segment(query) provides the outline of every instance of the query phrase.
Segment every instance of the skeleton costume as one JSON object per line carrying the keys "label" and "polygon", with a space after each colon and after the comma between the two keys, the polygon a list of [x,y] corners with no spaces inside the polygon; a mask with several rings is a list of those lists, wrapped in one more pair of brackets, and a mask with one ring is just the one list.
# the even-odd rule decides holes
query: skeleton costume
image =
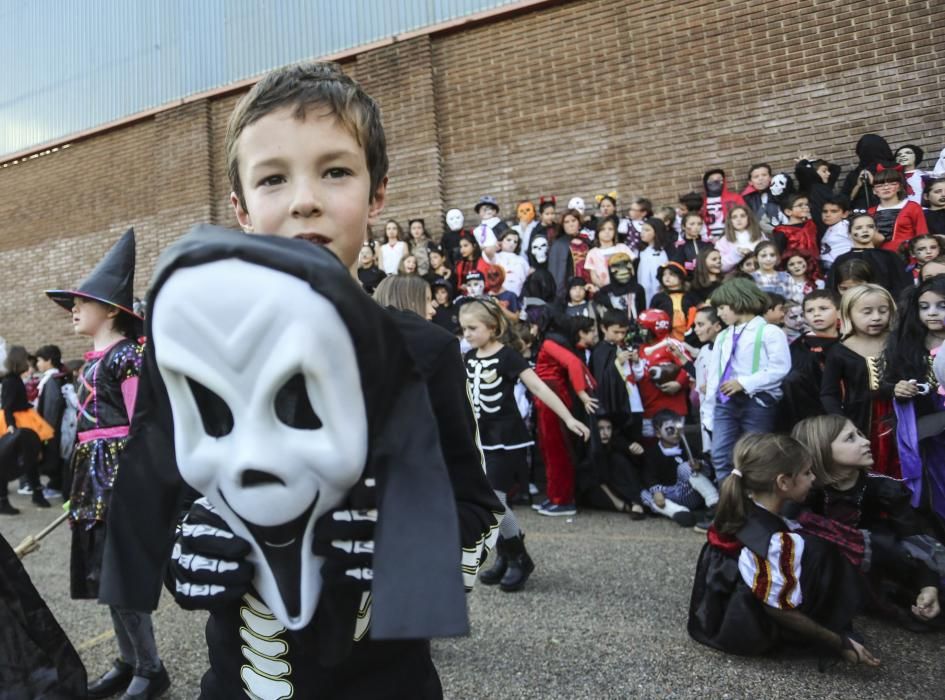
{"label": "skeleton costume", "polygon": [[[468,632],[463,584],[470,584],[495,535],[495,514],[500,508],[483,477],[480,452],[475,448],[471,408],[446,388],[454,386],[462,369],[452,336],[430,324],[379,308],[365,295],[330,251],[306,242],[200,226],[163,253],[149,295],[151,343],[145,356],[141,398],[129,450],[137,456],[135,472],[121,482],[124,508],[111,512],[110,521],[147,523],[110,542],[101,599],[154,608],[159,596],[159,578],[172,547],[176,597],[183,606],[211,608],[207,636],[210,668],[202,680],[201,698],[384,697],[438,698],[443,695],[426,640]],[[194,502],[174,537],[174,526],[186,495],[184,482],[204,497]],[[211,541],[219,552],[207,554]]]}

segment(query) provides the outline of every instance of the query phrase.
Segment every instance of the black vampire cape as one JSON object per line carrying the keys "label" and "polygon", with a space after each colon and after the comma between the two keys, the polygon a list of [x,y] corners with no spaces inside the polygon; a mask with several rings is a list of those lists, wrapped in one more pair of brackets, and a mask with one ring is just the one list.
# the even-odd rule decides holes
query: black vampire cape
{"label": "black vampire cape", "polygon": [[0,535],[0,698],[7,700],[31,700],[38,697],[47,700],[78,700],[86,697],[86,671],[77,653],[32,583],[29,576],[10,545]]}
{"label": "black vampire cape", "polygon": [[592,349],[590,359],[590,370],[597,383],[598,414],[605,414],[613,418],[615,430],[621,431],[627,427],[631,419],[631,415],[628,392],[625,379],[617,368],[616,361],[618,350],[617,346],[607,341],[602,340]]}
{"label": "black vampire cape", "polygon": [[[376,476],[379,514],[375,536],[372,622],[369,638],[355,644],[352,639],[358,599],[324,590],[312,624],[297,633],[285,631],[295,686],[342,693],[358,690],[376,697],[408,688],[414,697],[438,697],[439,685],[425,638],[466,633],[468,625],[461,572],[460,522],[463,530],[462,543],[483,541],[501,509],[486,481],[471,425],[474,419],[464,391],[464,372],[458,349],[454,354],[459,390],[451,395],[452,413],[434,418],[424,376],[449,383],[451,367],[433,356],[445,356],[454,338],[430,325],[411,331],[366,296],[331,252],[303,241],[248,235],[211,226],[199,226],[163,253],[152,281],[148,304],[151,309],[164,283],[176,269],[234,257],[301,278],[334,304],[354,339],[368,416],[369,456],[364,473]],[[175,464],[172,417],[167,393],[157,368],[153,341],[146,348],[131,434],[113,496],[100,596],[103,603],[139,610],[154,610],[158,601],[163,570],[170,556],[175,526],[188,493]],[[239,605],[213,612],[206,628],[213,670],[204,677],[203,692],[206,698],[242,695],[239,672],[242,663]],[[316,633],[324,617],[344,620],[335,639],[325,640]],[[409,334],[420,339],[425,346],[417,363],[411,356]],[[454,436],[439,437],[440,418],[452,420]],[[454,435],[464,429],[470,434],[464,441]],[[431,333],[443,340],[427,344]],[[443,406],[443,398],[434,398],[433,404]]]}

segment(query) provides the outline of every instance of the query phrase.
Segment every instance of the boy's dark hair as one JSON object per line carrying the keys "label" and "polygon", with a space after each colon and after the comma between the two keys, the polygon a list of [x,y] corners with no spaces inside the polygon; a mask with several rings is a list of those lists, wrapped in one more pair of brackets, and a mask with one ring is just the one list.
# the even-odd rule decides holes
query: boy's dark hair
{"label": "boy's dark hair", "polygon": [[811,167],[815,170],[821,167],[825,166],[829,168],[830,162],[826,160],[822,159],[818,159],[811,162]]}
{"label": "boy's dark hair", "polygon": [[856,280],[867,283],[874,283],[874,275],[872,267],[865,260],[857,258],[851,258],[841,262],[832,270],[834,283],[836,287],[841,283],[848,280]]}
{"label": "boy's dark hair", "polygon": [[834,290],[823,288],[825,289],[817,289],[804,296],[802,303],[802,309],[804,309],[809,301],[815,301],[821,299],[829,300],[839,312],[840,305],[840,297]]}
{"label": "boy's dark hair", "polygon": [[25,347],[18,345],[13,345],[8,352],[4,364],[5,373],[12,375],[19,376],[30,369],[29,360],[29,355]]}
{"label": "boy's dark hair", "polygon": [[610,327],[617,326],[629,328],[630,324],[626,311],[611,309],[604,312],[601,321],[601,327],[606,329]]}
{"label": "boy's dark hair", "polygon": [[35,356],[50,362],[55,367],[61,369],[62,365],[62,360],[61,351],[58,346],[50,344],[51,345],[45,345],[36,350]]}
{"label": "boy's dark hair", "polygon": [[769,177],[774,175],[773,170],[769,163],[764,162],[752,164],[748,170],[747,178],[746,179],[750,181],[752,173],[756,170],[760,168],[764,168],[768,171]]}
{"label": "boy's dark hair", "polygon": [[750,313],[757,315],[763,314],[768,303],[768,297],[766,293],[760,290],[754,280],[747,278],[735,277],[728,280],[718,287],[711,295],[710,300],[713,306],[718,307],[722,305],[728,305],[736,314],[746,314]]}
{"label": "boy's dark hair", "polygon": [[700,211],[703,204],[703,196],[696,192],[689,192],[679,196],[678,201],[689,212],[697,213]]}
{"label": "boy's dark hair", "polygon": [[785,304],[787,300],[784,296],[778,293],[772,292],[767,292],[768,300],[768,304],[765,310],[766,313],[776,308],[777,306]]}
{"label": "boy's dark hair", "polygon": [[781,205],[783,211],[793,209],[797,202],[802,199],[809,201],[809,197],[806,193],[800,192],[795,192],[785,197]]}
{"label": "boy's dark hair", "polygon": [[647,217],[651,217],[653,214],[653,206],[651,200],[644,197],[638,197],[633,200],[632,203],[637,205],[643,210]]}
{"label": "boy's dark hair", "polygon": [[838,193],[832,195],[822,202],[822,206],[825,206],[829,204],[837,206],[842,212],[849,212],[851,208],[851,204],[848,196],[842,193]]}
{"label": "boy's dark hair", "polygon": [[229,182],[242,207],[246,207],[243,186],[239,176],[238,143],[243,130],[268,114],[285,107],[292,108],[295,118],[302,120],[312,108],[322,108],[337,119],[356,139],[364,151],[370,175],[370,194],[371,200],[387,174],[389,164],[384,130],[378,105],[356,82],[342,72],[339,64],[326,62],[302,62],[270,71],[240,100],[229,119],[225,140],[225,150]]}
{"label": "boy's dark hair", "polygon": [[726,179],[726,175],[724,170],[720,168],[712,168],[704,172],[702,179],[703,184],[705,184],[711,175],[720,174],[723,179],[723,184]]}
{"label": "boy's dark hair", "polygon": [[668,422],[678,422],[684,419],[684,417],[669,409],[661,409],[652,417],[652,425],[655,430],[660,430],[663,425]]}
{"label": "boy's dark hair", "polygon": [[717,309],[713,306],[709,304],[701,305],[697,310],[697,315],[701,313],[705,315],[711,324],[718,324],[724,328],[725,324],[721,320],[718,315]]}

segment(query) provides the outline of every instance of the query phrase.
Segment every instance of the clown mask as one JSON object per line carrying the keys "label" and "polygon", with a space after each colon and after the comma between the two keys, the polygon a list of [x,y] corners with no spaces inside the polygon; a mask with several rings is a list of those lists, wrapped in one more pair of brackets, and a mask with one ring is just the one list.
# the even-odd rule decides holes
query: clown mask
{"label": "clown mask", "polygon": [[461,210],[453,208],[447,211],[445,219],[448,229],[454,232],[457,232],[462,230],[464,223],[464,216]]}
{"label": "clown mask", "polygon": [[[312,619],[320,597],[322,558],[312,554],[313,524],[324,513],[339,506],[364,470],[368,447],[366,411],[355,345],[335,306],[304,281],[290,275],[234,258],[175,270],[157,295],[152,314],[152,332],[158,368],[166,386],[172,409],[177,462],[182,478],[210,501],[234,534],[250,543],[255,588],[274,615],[290,629],[301,629]],[[332,352],[312,352],[313,348],[330,348]]]}
{"label": "clown mask", "polygon": [[532,222],[536,217],[535,208],[531,202],[521,202],[517,208],[517,216],[520,224],[525,226]]}

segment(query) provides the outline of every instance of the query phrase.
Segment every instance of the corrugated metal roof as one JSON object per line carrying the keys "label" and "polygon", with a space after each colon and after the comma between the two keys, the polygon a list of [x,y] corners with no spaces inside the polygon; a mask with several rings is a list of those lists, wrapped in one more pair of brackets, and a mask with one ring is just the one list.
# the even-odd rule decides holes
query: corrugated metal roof
{"label": "corrugated metal roof", "polygon": [[510,4],[514,0],[87,0],[0,0],[0,67],[0,156],[17,152],[191,95],[261,74],[266,70],[302,59],[323,56],[389,37]]}

